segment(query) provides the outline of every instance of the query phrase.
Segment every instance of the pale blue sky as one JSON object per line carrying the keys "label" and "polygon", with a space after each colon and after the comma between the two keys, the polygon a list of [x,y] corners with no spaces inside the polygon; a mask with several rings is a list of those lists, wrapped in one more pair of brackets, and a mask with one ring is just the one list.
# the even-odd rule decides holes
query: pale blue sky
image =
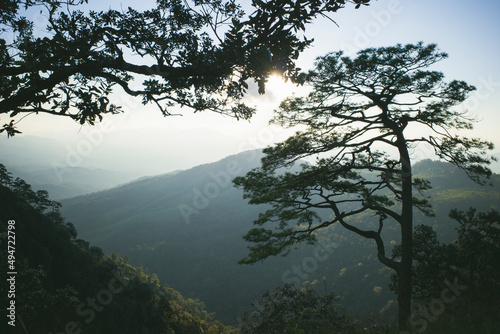
{"label": "pale blue sky", "polygon": [[[312,68],[315,57],[344,48],[348,54],[363,48],[418,42],[437,43],[441,50],[449,53],[449,58],[437,65],[434,69],[443,71],[448,79],[460,79],[476,86],[479,90],[468,105],[470,111],[482,120],[470,134],[493,141],[496,145],[495,152],[500,152],[500,42],[500,3],[492,0],[475,2],[460,0],[379,0],[357,10],[349,8],[332,15],[339,27],[325,19],[319,19],[309,26],[306,35],[315,38],[315,44],[300,57],[299,64],[303,69]],[[137,100],[124,96],[121,101],[126,111],[125,115],[107,117],[112,129],[104,133],[104,140],[93,146],[91,151],[83,159],[82,166],[118,167],[122,169],[133,168],[147,174],[154,174],[216,160],[243,150],[265,146],[273,142],[284,139],[289,133],[280,129],[268,127],[267,123],[279,101],[293,91],[292,85],[282,86],[276,83],[269,87],[266,96],[259,96],[254,88],[248,98],[249,103],[259,106],[258,113],[252,122],[237,121],[216,114],[206,113],[194,114],[186,109],[183,117],[163,118],[153,106],[144,106]],[[79,125],[69,120],[56,119],[52,116],[46,117],[37,116],[28,118],[21,123],[21,129],[25,134],[51,138],[62,142],[72,150],[88,139],[84,134],[91,129],[80,129]],[[89,7],[97,9],[117,8],[131,6],[135,8],[152,6],[155,1],[103,1],[89,0]],[[9,144],[3,136],[0,140],[0,146]],[[0,122],[6,122],[6,118],[0,118]]]}

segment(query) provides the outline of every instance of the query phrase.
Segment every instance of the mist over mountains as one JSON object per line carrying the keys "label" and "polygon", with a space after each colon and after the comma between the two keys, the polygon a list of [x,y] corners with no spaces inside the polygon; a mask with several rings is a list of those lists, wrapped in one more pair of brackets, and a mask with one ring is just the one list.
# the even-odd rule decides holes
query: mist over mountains
{"label": "mist over mountains", "polygon": [[[264,292],[286,283],[294,283],[313,286],[319,291],[335,292],[343,298],[343,303],[351,312],[365,316],[387,318],[392,316],[395,296],[387,287],[390,271],[378,262],[373,244],[335,226],[318,234],[319,243],[313,246],[302,245],[285,257],[274,257],[250,266],[236,264],[248,253],[242,236],[252,227],[252,222],[266,207],[250,206],[242,197],[242,191],[234,188],[231,179],[245,173],[260,164],[261,151],[255,150],[227,157],[217,162],[198,166],[190,169],[141,179],[109,190],[63,200],[62,215],[75,225],[81,237],[104,250],[108,254],[116,252],[129,258],[130,264],[142,266],[188,298],[197,298],[206,303],[208,311],[216,313],[217,319],[229,324],[237,324],[239,315],[251,309],[250,302]],[[445,163],[426,160],[415,164],[415,174],[430,179],[434,189],[430,191],[437,218],[425,218],[417,213],[415,222],[432,225],[443,240],[453,240],[455,227],[447,216],[451,208],[467,209],[470,205],[482,210],[499,207],[500,197],[499,187],[481,187],[468,180],[463,172]],[[399,241],[396,227],[388,226],[387,230],[394,243]],[[494,174],[493,183],[499,185],[500,177]]]}
{"label": "mist over mountains", "polygon": [[[267,207],[249,205],[242,197],[242,191],[233,187],[231,180],[260,165],[261,150],[252,150],[188,169],[131,179],[116,171],[75,166],[65,171],[67,178],[72,181],[67,190],[91,193],[63,200],[62,213],[66,220],[74,224],[81,239],[100,248],[123,266],[137,266],[141,276],[143,270],[150,275],[148,280],[167,284],[196,305],[205,304],[207,312],[216,312],[216,319],[238,327],[242,313],[257,310],[250,304],[265,292],[288,283],[314,288],[320,294],[333,292],[341,298],[341,302],[354,317],[360,319],[368,318],[377,322],[394,321],[396,296],[388,287],[390,270],[378,262],[374,244],[338,226],[333,226],[317,233],[318,242],[314,245],[299,245],[285,257],[273,257],[252,265],[238,265],[238,261],[247,255],[247,244],[242,237],[253,227],[252,223]],[[447,217],[452,208],[464,210],[472,206],[482,211],[500,207],[499,175],[492,175],[493,186],[480,186],[469,180],[463,171],[443,162],[425,160],[414,164],[415,176],[430,179],[433,189],[428,192],[436,213],[436,218],[427,218],[416,212],[414,223],[431,225],[442,241],[449,242],[456,239],[456,224]],[[64,192],[56,177],[53,170],[42,168],[58,157],[50,154],[39,158],[43,166],[26,163],[23,171],[12,170],[16,176],[38,181],[37,188],[59,191],[59,199]],[[388,221],[384,229],[388,253],[399,241],[398,227]],[[372,217],[368,215],[359,217],[361,224],[370,224]],[[28,163],[31,156],[16,156]],[[33,140],[34,155],[39,148]],[[15,149],[5,157],[15,157]],[[329,212],[324,212],[321,217],[328,219]],[[127,260],[122,263],[116,253]],[[51,143],[40,141],[41,146]]]}
{"label": "mist over mountains", "polygon": [[[178,170],[184,170],[200,164],[217,161],[230,154],[246,149],[255,148],[269,144],[268,140],[277,139],[267,135],[241,143],[230,136],[207,129],[149,129],[135,130],[133,138],[126,130],[109,130],[112,126],[105,122],[93,128],[82,128],[76,137],[74,133],[61,134],[59,140],[31,135],[19,135],[9,139],[0,138],[0,152],[1,162],[17,177],[23,178],[37,190],[48,190],[53,199],[60,200],[112,188],[146,176],[157,175]],[[495,172],[500,173],[500,162],[494,162],[490,168]],[[186,140],[186,138],[204,138],[201,140]],[[147,138],[146,143],[136,138]],[[493,155],[500,159],[500,152]]]}
{"label": "mist over mountains", "polygon": [[[231,317],[221,317],[235,323],[236,317],[251,300],[258,297],[263,292],[262,287],[272,287],[280,285],[282,271],[276,259],[253,266],[238,266],[237,261],[246,255],[246,247],[242,238],[246,231],[250,229],[261,208],[247,205],[242,198],[242,192],[232,187],[231,179],[258,165],[261,155],[259,151],[253,151],[223,159],[217,163],[202,165],[185,171],[146,178],[106,191],[63,201],[63,215],[75,225],[81,237],[102,248],[107,253],[117,252],[129,256],[131,263],[143,266],[189,298],[198,298],[206,303],[209,310],[221,315],[231,312]],[[261,272],[267,272],[264,278]]]}
{"label": "mist over mountains", "polygon": [[[59,200],[111,188],[148,175],[155,175],[191,167],[206,162],[215,161],[228,155],[238,147],[238,143],[229,137],[207,129],[182,130],[178,129],[151,129],[135,130],[133,139],[128,131],[113,129],[112,124],[104,123],[92,128],[84,128],[76,134],[71,132],[60,135],[59,140],[31,135],[19,135],[12,138],[0,138],[0,161],[17,177],[23,178],[37,190],[48,190],[52,198]],[[194,138],[198,136],[206,139],[202,141],[184,141],[179,146],[179,140],[188,137]],[[136,138],[147,138],[146,142]],[[215,153],[213,147],[218,147]]]}

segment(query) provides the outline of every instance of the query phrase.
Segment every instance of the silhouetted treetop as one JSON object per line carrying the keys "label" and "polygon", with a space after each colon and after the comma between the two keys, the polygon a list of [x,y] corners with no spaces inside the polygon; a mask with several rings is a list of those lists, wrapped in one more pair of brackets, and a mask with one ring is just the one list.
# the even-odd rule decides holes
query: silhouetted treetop
{"label": "silhouetted treetop", "polygon": [[[412,170],[412,150],[420,144],[431,148],[439,158],[452,163],[466,172],[471,179],[480,184],[487,182],[492,173],[488,166],[494,158],[488,156],[487,151],[493,149],[493,143],[479,139],[462,136],[457,130],[472,129],[473,120],[458,107],[475,88],[462,81],[444,81],[444,74],[427,68],[447,57],[435,44],[425,45],[421,43],[366,49],[358,52],[355,58],[345,57],[341,51],[318,58],[315,69],[302,76],[312,89],[308,95],[303,97],[292,96],[282,101],[273,121],[285,127],[300,126],[300,130],[286,140],[265,149],[261,167],[253,169],[244,176],[235,178],[233,183],[242,189],[250,204],[268,204],[272,206],[254,221],[255,227],[244,236],[245,240],[254,243],[243,263],[253,263],[272,255],[285,254],[296,244],[302,242],[315,242],[315,231],[337,224],[360,236],[375,241],[379,261],[396,272],[399,286],[398,294],[399,324],[401,330],[405,329],[411,312],[411,283],[413,216],[414,207],[429,217],[433,215],[432,207],[424,192],[430,189],[430,182],[414,176]],[[388,223],[396,223],[401,233],[401,258],[398,262],[387,256],[383,230]],[[362,224],[360,218],[364,215],[372,215],[371,225]],[[308,163],[291,168],[306,157]]]}

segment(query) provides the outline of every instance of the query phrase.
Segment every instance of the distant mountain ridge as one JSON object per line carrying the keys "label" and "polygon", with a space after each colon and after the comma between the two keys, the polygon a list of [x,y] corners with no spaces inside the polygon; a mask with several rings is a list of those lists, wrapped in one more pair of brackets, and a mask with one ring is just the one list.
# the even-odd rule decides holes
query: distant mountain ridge
{"label": "distant mountain ridge", "polygon": [[73,149],[69,146],[55,140],[33,136],[22,136],[7,139],[0,137],[0,163],[4,164],[15,177],[20,177],[30,184],[37,190],[47,190],[53,199],[58,200],[111,188],[138,178],[141,174],[129,171],[118,171],[107,168],[98,168],[85,165],[87,151],[83,156],[78,154],[78,149]]}
{"label": "distant mountain ridge", "polygon": [[[260,165],[261,150],[254,150],[231,156],[214,163],[202,165],[186,170],[159,176],[143,178],[115,188],[62,201],[64,216],[75,225],[81,237],[100,247],[107,253],[119,252],[121,256],[127,255],[133,265],[142,265],[185,296],[202,300],[210,312],[215,312],[218,319],[229,324],[236,324],[236,317],[250,308],[250,301],[265,291],[280,285],[288,279],[314,285],[321,289],[324,276],[328,285],[327,289],[343,296],[346,306],[356,313],[366,313],[367,304],[373,308],[389,307],[394,296],[387,288],[387,271],[377,260],[371,244],[358,239],[344,230],[335,228],[322,235],[321,254],[327,255],[325,262],[317,261],[313,267],[308,262],[314,255],[318,246],[302,246],[285,257],[270,258],[251,266],[238,265],[237,261],[247,255],[246,245],[242,237],[253,226],[252,222],[264,208],[250,205],[242,198],[242,191],[232,187],[231,179]],[[463,172],[446,163],[425,160],[414,165],[415,174],[421,176],[428,175],[435,188],[430,192],[437,216],[434,220],[416,214],[416,222],[434,225],[446,240],[453,237],[453,227],[447,216],[449,209],[466,205],[477,206],[479,210],[500,204],[500,192],[498,187],[481,187],[466,179]],[[327,235],[333,231],[336,235],[334,243]],[[500,176],[494,175],[493,182],[499,184]]]}
{"label": "distant mountain ridge", "polygon": [[149,177],[145,177],[111,189],[69,199],[63,200],[64,207],[76,210],[81,214],[90,214],[87,210],[87,206],[93,206],[93,209],[103,210],[107,213],[86,224],[81,230],[81,237],[89,239],[99,239],[100,228],[104,228],[102,223],[111,214],[119,222],[126,225],[133,215],[137,215],[148,211],[148,217],[153,212],[171,220],[179,220],[185,225],[199,223],[199,213],[208,208],[211,201],[216,201],[218,196],[227,191],[236,191],[232,186],[232,178],[243,174],[260,163],[261,154],[259,150],[255,150],[236,155],[230,156],[216,163],[200,165],[191,169]]}
{"label": "distant mountain ridge", "polygon": [[50,168],[43,166],[39,166],[35,168],[28,168],[27,166],[13,167],[7,163],[8,168],[15,177],[19,177],[25,180],[37,190],[46,190],[50,193],[52,198],[58,200],[112,188],[124,183],[129,182],[137,178],[136,173],[120,172],[102,169],[78,167]]}
{"label": "distant mountain ridge", "polygon": [[[246,249],[242,239],[243,234],[252,227],[252,222],[260,212],[260,208],[245,205],[241,191],[232,187],[231,179],[245,173],[259,164],[262,154],[259,149],[225,158],[218,162],[199,166],[172,174],[144,178],[109,190],[65,200],[63,200],[63,215],[75,225],[81,237],[102,248],[107,253],[118,252],[122,255],[129,255],[131,263],[142,264],[152,272],[157,273],[162,280],[184,288],[187,297],[198,298],[205,302],[207,293],[219,292],[226,300],[225,310],[232,309],[238,298],[238,292],[224,290],[229,286],[227,281],[217,284],[212,277],[206,277],[207,272],[214,272],[213,262],[223,262],[226,269],[230,268],[243,273],[254,282],[258,281],[258,277],[252,277],[253,267],[237,265],[237,261],[245,255]],[[209,303],[209,309],[220,314],[223,307]],[[152,251],[156,254],[154,259],[161,261],[161,268],[157,268],[151,257]],[[280,272],[275,275],[274,286],[280,285]],[[183,255],[179,257],[165,255],[175,251]],[[186,289],[186,275],[190,275],[188,287]],[[220,280],[230,280],[232,277],[224,276]],[[252,298],[260,297],[258,293],[253,293]],[[187,268],[183,274],[178,268]],[[234,316],[229,322],[235,322]],[[200,251],[193,252],[194,247]]]}

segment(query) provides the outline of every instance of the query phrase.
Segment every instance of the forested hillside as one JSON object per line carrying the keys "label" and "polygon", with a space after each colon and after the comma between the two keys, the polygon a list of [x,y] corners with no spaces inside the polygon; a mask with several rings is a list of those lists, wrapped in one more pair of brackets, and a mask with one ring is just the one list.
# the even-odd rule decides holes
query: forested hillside
{"label": "forested hillside", "polygon": [[[243,174],[259,163],[260,151],[251,151],[238,155],[229,157],[218,162],[171,174],[148,178],[110,190],[63,201],[63,215],[74,224],[82,237],[101,247],[108,253],[117,252],[123,256],[127,255],[132,265],[143,265],[147,271],[158,274],[160,280],[167,282],[185,296],[203,300],[210,312],[216,312],[217,319],[236,326],[241,313],[252,309],[250,302],[264,292],[287,283],[296,283],[314,287],[321,292],[333,292],[342,297],[342,303],[356,316],[363,316],[372,319],[391,319],[394,313],[395,295],[388,289],[390,270],[378,263],[374,245],[337,226],[318,234],[319,244],[300,246],[286,257],[271,258],[253,265],[238,265],[238,261],[247,255],[246,245],[242,237],[252,226],[252,222],[264,208],[249,205],[242,198],[242,192],[232,187],[230,179]],[[456,224],[447,215],[453,207],[465,210],[471,206],[479,210],[498,209],[500,201],[499,176],[495,174],[492,180],[495,186],[480,186],[467,179],[466,174],[446,163],[425,160],[414,165],[415,175],[429,179],[434,188],[428,192],[436,214],[435,218],[425,218],[417,212],[416,221],[434,227],[440,239],[449,242],[456,238]],[[395,229],[388,223],[389,249],[400,241]],[[365,215],[360,223],[371,224],[372,217]]]}
{"label": "forested hillside", "polygon": [[0,210],[1,246],[6,251],[9,239],[9,252],[1,251],[0,266],[12,272],[10,284],[1,284],[0,289],[3,310],[11,308],[7,313],[10,325],[6,320],[2,321],[2,333],[44,334],[51,333],[120,333],[233,333],[232,329],[213,321],[213,315],[207,313],[203,304],[199,300],[186,299],[178,292],[165,284],[160,284],[157,275],[148,275],[139,267],[135,267],[116,255],[105,256],[102,250],[77,237],[77,233],[73,225],[65,222],[59,214],[59,204],[50,200],[47,193],[43,191],[34,192],[29,185],[19,178],[12,179],[4,166],[0,164]]}

